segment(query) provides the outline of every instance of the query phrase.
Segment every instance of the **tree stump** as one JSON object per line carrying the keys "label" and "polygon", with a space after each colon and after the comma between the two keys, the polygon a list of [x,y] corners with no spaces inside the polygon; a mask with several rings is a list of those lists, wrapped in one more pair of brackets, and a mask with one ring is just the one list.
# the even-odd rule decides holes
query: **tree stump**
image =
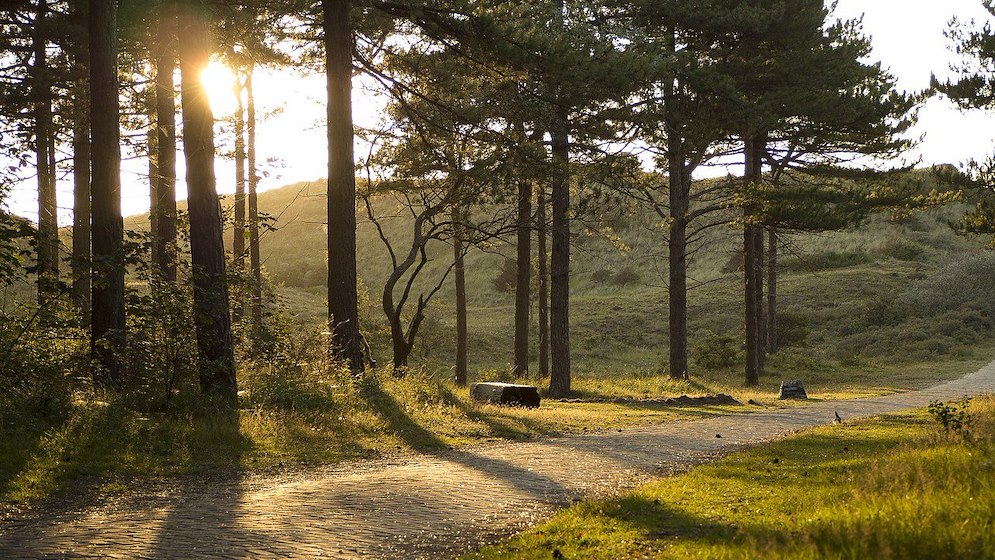
{"label": "tree stump", "polygon": [[537,388],[533,386],[493,382],[483,382],[474,384],[471,390],[471,397],[477,401],[510,406],[520,406],[528,408],[538,408],[540,404],[540,396]]}

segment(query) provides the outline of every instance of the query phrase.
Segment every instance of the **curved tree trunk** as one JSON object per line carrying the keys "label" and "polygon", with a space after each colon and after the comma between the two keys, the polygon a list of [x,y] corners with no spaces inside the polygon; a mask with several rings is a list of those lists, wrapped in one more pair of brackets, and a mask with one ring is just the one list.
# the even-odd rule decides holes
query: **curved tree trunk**
{"label": "curved tree trunk", "polygon": [[357,299],[356,242],[356,200],[353,121],[352,116],[352,59],[353,41],[350,14],[351,0],[323,0],[327,87],[328,177],[327,217],[328,223],[328,317],[332,338],[330,351],[336,356],[349,362],[352,371],[363,370],[363,363]]}
{"label": "curved tree trunk", "polygon": [[176,282],[176,273],[177,212],[176,205],[176,116],[174,75],[176,67],[176,12],[173,0],[160,0],[158,19],[157,53],[155,57],[156,137],[156,158],[158,175],[155,182],[154,204],[153,261],[165,279]]}
{"label": "curved tree trunk", "polygon": [[208,40],[209,30],[206,7],[198,0],[185,2],[181,20],[184,39],[181,54],[181,88],[186,179],[189,193],[190,236],[194,291],[194,315],[199,354],[200,384],[203,392],[217,392],[234,403],[237,390],[234,362],[220,207],[214,173],[214,120],[207,93],[200,79],[201,73],[208,63],[210,51]]}
{"label": "curved tree trunk", "polygon": [[106,386],[119,386],[124,380],[124,371],[116,351],[125,328],[123,242],[123,219],[121,214],[119,100],[117,68],[117,12],[115,0],[91,0],[89,17],[90,71],[90,105],[92,144],[92,172],[91,185],[92,207],[92,247],[94,268],[100,279],[92,285],[91,352],[98,365],[93,374],[96,383]]}
{"label": "curved tree trunk", "polygon": [[514,355],[514,362],[513,373],[519,377],[527,377],[529,365],[529,315],[531,299],[531,252],[532,212],[531,206],[532,190],[531,182],[520,179],[518,186],[517,260],[515,318]]}

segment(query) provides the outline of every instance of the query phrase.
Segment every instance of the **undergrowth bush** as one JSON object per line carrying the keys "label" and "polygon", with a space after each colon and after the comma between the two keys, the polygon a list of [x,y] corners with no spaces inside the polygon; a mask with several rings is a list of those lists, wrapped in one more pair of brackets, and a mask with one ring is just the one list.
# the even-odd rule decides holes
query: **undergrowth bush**
{"label": "undergrowth bush", "polygon": [[710,331],[706,331],[694,339],[691,354],[695,363],[702,368],[712,371],[731,367],[741,362],[743,355],[742,347],[743,343],[739,336],[720,334]]}

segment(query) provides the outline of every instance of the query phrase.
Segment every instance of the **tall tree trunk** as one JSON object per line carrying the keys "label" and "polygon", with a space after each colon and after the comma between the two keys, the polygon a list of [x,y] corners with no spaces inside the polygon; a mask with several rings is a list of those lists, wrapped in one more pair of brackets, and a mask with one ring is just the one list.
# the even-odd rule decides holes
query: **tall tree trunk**
{"label": "tall tree trunk", "polygon": [[571,375],[569,333],[569,287],[570,265],[570,223],[569,212],[570,196],[568,164],[569,157],[568,121],[566,114],[557,114],[556,122],[551,133],[553,159],[555,166],[552,188],[552,219],[551,290],[551,300],[550,335],[552,365],[549,392],[552,397],[563,397],[571,392]]}
{"label": "tall tree trunk", "polygon": [[[554,168],[551,197],[552,213],[551,235],[552,241],[550,270],[551,276],[551,315],[550,319],[551,371],[549,394],[554,397],[563,397],[571,392],[571,374],[569,332],[570,223],[569,213],[570,199],[569,154],[569,118],[566,108],[558,106],[554,110],[553,122],[550,128],[552,157]],[[557,33],[565,33],[565,0],[557,0],[553,3],[557,11],[554,21]],[[554,98],[561,98],[560,86],[556,84]]]}
{"label": "tall tree trunk", "polygon": [[199,77],[208,63],[210,53],[207,9],[200,0],[187,0],[182,15],[181,89],[186,179],[189,195],[191,259],[193,272],[195,326],[198,344],[201,389],[205,392],[216,392],[231,401],[235,400],[237,391],[225,264],[221,213],[214,172],[215,151],[213,126],[214,121],[207,92]]}
{"label": "tall tree trunk", "polygon": [[248,198],[249,241],[249,250],[251,274],[251,323],[252,333],[254,337],[258,336],[262,328],[262,289],[260,247],[260,234],[257,190],[259,177],[256,165],[256,113],[253,84],[254,67],[250,65],[246,76],[247,122]]}
{"label": "tall tree trunk", "polygon": [[[244,86],[240,76],[236,75],[233,91],[237,101],[236,105],[235,118],[235,180],[233,242],[232,247],[236,272],[240,278],[245,266],[246,185],[245,172],[246,161],[245,144],[245,113],[242,99],[244,90]],[[234,321],[237,323],[241,322],[243,303],[241,297],[236,297],[233,305]]]}
{"label": "tall tree trunk", "polygon": [[[762,373],[765,367],[767,347],[767,331],[765,314],[764,287],[765,247],[765,228],[761,225],[757,225],[753,239],[754,245],[754,263],[756,268],[754,272],[757,293],[755,304],[755,308],[757,327],[757,348],[758,370]],[[761,154],[758,154],[758,161]]]}
{"label": "tall tree trunk", "polygon": [[89,17],[90,73],[90,108],[92,167],[91,187],[92,207],[92,247],[94,268],[100,280],[92,285],[91,340],[91,352],[98,365],[93,374],[96,383],[106,386],[119,386],[124,380],[123,366],[118,357],[117,350],[125,329],[123,239],[123,220],[121,212],[120,167],[120,116],[117,68],[117,9],[115,0],[91,0]]}
{"label": "tall tree trunk", "polygon": [[176,10],[174,0],[159,0],[157,51],[154,61],[155,67],[156,115],[156,156],[158,175],[155,182],[154,207],[156,215],[153,236],[153,261],[165,279],[176,282],[177,211],[176,206],[176,116],[174,75],[176,67],[176,45],[177,41]]}
{"label": "tall tree trunk", "polygon": [[537,255],[538,265],[537,269],[538,281],[538,311],[539,377],[545,379],[550,375],[549,356],[549,281],[547,245],[547,203],[545,187],[540,187],[538,192],[536,218],[537,238]]}
{"label": "tall tree trunk", "polygon": [[532,192],[532,184],[527,180],[520,180],[518,186],[517,260],[514,351],[514,375],[527,378],[529,365],[529,315],[531,300],[531,248],[532,214],[531,204]]}
{"label": "tall tree trunk", "polygon": [[88,79],[89,67],[89,53],[87,17],[87,2],[73,3],[72,14],[76,40],[74,49],[73,112],[73,177],[74,183],[72,276],[73,280],[72,297],[76,307],[84,317],[89,313],[91,283],[89,262],[91,257],[90,192],[90,128],[88,103],[89,95]]}
{"label": "tall tree trunk", "polygon": [[348,0],[323,0],[327,87],[328,179],[327,215],[328,223],[328,318],[332,333],[331,352],[340,358],[348,361],[353,371],[361,371],[364,366],[362,356],[357,297],[356,242],[356,198],[353,125],[351,95],[352,91],[352,63],[353,41],[350,15],[352,2]]}
{"label": "tall tree trunk", "polygon": [[456,348],[455,381],[458,386],[466,386],[468,379],[468,340],[467,317],[467,304],[465,278],[463,233],[461,225],[463,218],[459,208],[455,208],[453,212],[454,242],[456,309]]}
{"label": "tall tree trunk", "polygon": [[[746,385],[751,386],[759,385],[760,371],[760,326],[758,319],[757,310],[760,300],[757,272],[759,256],[756,251],[757,245],[758,227],[752,223],[752,209],[749,205],[744,208],[745,223],[744,228],[744,267],[745,289],[746,366]],[[745,158],[744,189],[749,191],[756,182],[760,180],[762,169],[755,137],[745,138]]]}
{"label": "tall tree trunk", "polygon": [[687,307],[687,217],[690,201],[690,178],[686,170],[682,139],[677,137],[675,127],[670,126],[668,146],[669,172],[669,203],[671,220],[668,241],[669,279],[669,361],[671,378],[683,380],[688,379],[688,330]]}
{"label": "tall tree trunk", "polygon": [[58,252],[59,248],[54,156],[54,134],[52,122],[52,94],[47,55],[48,0],[38,0],[36,10],[35,35],[33,39],[34,55],[32,74],[35,120],[35,148],[39,205],[37,249],[38,263],[38,303],[44,303],[55,291],[58,278]]}
{"label": "tall tree trunk", "polygon": [[767,335],[767,349],[768,353],[773,354],[779,350],[777,336],[777,307],[776,303],[777,295],[777,280],[778,238],[776,230],[773,228],[768,229],[767,273],[768,277],[767,288],[767,315],[766,319]]}
{"label": "tall tree trunk", "polygon": [[[160,213],[158,209],[158,198],[160,175],[158,164],[158,138],[156,116],[157,110],[156,89],[153,84],[151,91],[151,105],[148,112],[148,127],[146,139],[148,153],[150,209],[149,215],[150,231],[153,237],[158,230],[158,221]],[[152,251],[154,256],[155,246],[153,241]]]}

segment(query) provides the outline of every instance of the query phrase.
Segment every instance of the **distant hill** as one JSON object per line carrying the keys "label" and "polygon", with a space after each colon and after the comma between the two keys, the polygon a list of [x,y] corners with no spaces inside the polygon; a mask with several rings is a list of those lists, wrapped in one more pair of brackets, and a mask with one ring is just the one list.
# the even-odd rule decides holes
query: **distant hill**
{"label": "distant hill", "polygon": [[[578,371],[600,371],[622,368],[657,367],[666,354],[666,245],[657,216],[629,209],[614,209],[599,217],[609,232],[576,231],[572,263],[572,341]],[[895,290],[937,270],[952,259],[979,251],[977,245],[956,235],[946,224],[962,209],[947,208],[916,215],[900,223],[892,223],[887,216],[878,216],[851,232],[787,236],[781,260],[783,273],[779,300],[788,316],[797,308],[816,310],[873,297],[873,289]],[[273,219],[274,229],[265,232],[260,245],[266,274],[280,287],[288,313],[303,324],[320,322],[325,312],[326,249],[324,181],[291,185],[259,194],[260,211]],[[472,250],[466,262],[471,328],[471,365],[476,368],[502,368],[511,361],[513,293],[497,289],[495,282],[515,248],[500,242],[486,251]],[[740,233],[730,227],[713,230],[709,245],[695,256],[690,275],[701,285],[690,296],[692,330],[736,333],[741,327]],[[365,325],[382,360],[387,358],[387,342],[380,297],[389,268],[389,256],[364,212],[359,212],[358,269],[367,296],[363,311]],[[452,350],[452,282],[433,299],[424,329],[424,339],[414,356],[443,367],[450,362]],[[450,265],[451,247],[440,243],[430,252],[433,260],[423,275],[433,281]],[[405,240],[410,221],[399,219],[385,223],[385,231],[392,240]],[[128,228],[146,229],[147,215],[128,218]],[[878,281],[881,270],[889,270],[884,286]],[[230,244],[230,226],[225,237]]]}

